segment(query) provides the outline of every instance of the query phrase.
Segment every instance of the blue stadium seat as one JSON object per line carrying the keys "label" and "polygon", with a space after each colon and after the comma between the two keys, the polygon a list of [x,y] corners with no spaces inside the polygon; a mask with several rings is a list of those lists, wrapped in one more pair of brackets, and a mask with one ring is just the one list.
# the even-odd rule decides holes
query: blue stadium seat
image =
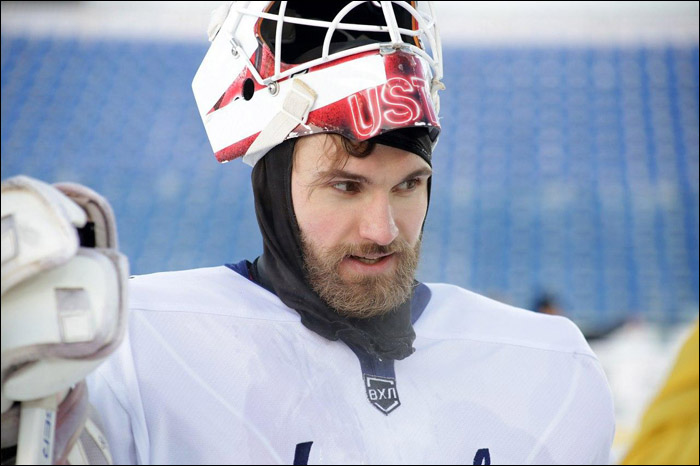
{"label": "blue stadium seat", "polygon": [[[539,290],[556,294],[572,318],[596,322],[635,312],[672,322],[698,313],[698,47],[445,49],[446,91],[441,95],[443,133],[434,157],[434,182],[418,278],[427,281],[448,281],[526,308]],[[206,50],[206,44],[70,39],[32,39],[2,35],[2,106],[2,178],[24,173],[47,181],[74,180],[92,187],[111,199],[119,222],[122,247],[130,257],[133,273],[216,265],[245,258],[254,259],[261,251],[250,187],[250,168],[238,162],[218,166],[212,154],[191,95],[190,82]]]}

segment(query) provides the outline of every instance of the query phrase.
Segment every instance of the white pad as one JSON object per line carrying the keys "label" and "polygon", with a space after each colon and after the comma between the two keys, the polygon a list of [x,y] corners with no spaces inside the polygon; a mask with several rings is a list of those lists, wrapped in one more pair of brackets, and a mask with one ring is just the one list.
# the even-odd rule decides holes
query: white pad
{"label": "white pad", "polygon": [[87,220],[85,212],[52,186],[24,176],[18,176],[2,182],[1,226],[2,230],[2,257],[1,286],[3,295],[11,287],[43,270],[51,268],[63,263],[75,255],[79,245],[76,228],[84,225]]}
{"label": "white pad", "polygon": [[[114,217],[108,202],[93,191],[76,184],[60,184],[57,189],[42,182],[25,177],[17,177],[2,182],[2,346],[2,412],[6,411],[13,401],[25,401],[44,397],[67,389],[81,380],[117,347],[125,331],[126,283],[128,276],[128,264],[126,258],[116,250],[117,240]],[[94,247],[80,247],[76,227],[86,227],[94,225]],[[11,245],[6,254],[5,244]]]}
{"label": "white pad", "polygon": [[[99,448],[106,449],[105,442],[91,431],[99,432],[87,418],[87,395],[83,379],[114,351],[122,340],[126,325],[128,263],[125,256],[119,253],[115,219],[109,203],[94,191],[72,182],[54,186],[20,175],[2,182],[2,235],[1,372],[2,448],[19,443],[16,461],[34,463],[40,460],[65,462],[70,452],[72,460],[104,462],[111,461],[108,451],[99,458],[87,455],[83,443],[100,441]],[[47,443],[46,425],[56,427],[56,443]],[[63,401],[56,410],[58,400]]]}

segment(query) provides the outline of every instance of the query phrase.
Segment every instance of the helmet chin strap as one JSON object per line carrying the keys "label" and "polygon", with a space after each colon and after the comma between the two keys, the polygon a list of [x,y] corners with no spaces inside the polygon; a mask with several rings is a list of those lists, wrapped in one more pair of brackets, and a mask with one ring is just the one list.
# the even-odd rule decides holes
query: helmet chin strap
{"label": "helmet chin strap", "polygon": [[260,133],[243,157],[243,162],[251,166],[255,166],[259,159],[266,153],[260,149],[276,146],[284,141],[292,130],[301,124],[305,124],[317,96],[316,92],[299,78],[294,78],[290,89],[285,97],[279,110],[269,123]]}

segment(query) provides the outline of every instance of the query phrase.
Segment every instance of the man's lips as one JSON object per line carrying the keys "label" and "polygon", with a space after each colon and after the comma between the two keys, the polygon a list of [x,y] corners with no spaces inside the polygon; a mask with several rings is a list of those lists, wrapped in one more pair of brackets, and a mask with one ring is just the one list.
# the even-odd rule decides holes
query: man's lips
{"label": "man's lips", "polygon": [[393,253],[387,254],[370,254],[359,256],[350,256],[350,258],[358,260],[364,263],[375,264],[384,258],[392,255]]}
{"label": "man's lips", "polygon": [[348,257],[363,264],[369,265],[373,265],[378,264],[393,256],[393,252],[388,254],[372,254],[360,256],[352,255]]}

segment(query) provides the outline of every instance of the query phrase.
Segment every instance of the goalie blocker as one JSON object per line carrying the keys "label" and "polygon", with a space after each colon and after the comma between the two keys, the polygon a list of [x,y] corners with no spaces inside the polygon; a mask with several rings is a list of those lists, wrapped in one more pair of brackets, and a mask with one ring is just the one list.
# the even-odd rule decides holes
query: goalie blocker
{"label": "goalie blocker", "polygon": [[84,378],[117,348],[125,331],[128,264],[126,257],[119,253],[115,219],[109,203],[95,192],[79,184],[65,183],[52,186],[32,178],[19,176],[2,181],[2,339],[1,394],[3,463],[16,451],[16,464],[45,464],[68,462],[72,464],[112,463],[107,445],[90,410]]}

